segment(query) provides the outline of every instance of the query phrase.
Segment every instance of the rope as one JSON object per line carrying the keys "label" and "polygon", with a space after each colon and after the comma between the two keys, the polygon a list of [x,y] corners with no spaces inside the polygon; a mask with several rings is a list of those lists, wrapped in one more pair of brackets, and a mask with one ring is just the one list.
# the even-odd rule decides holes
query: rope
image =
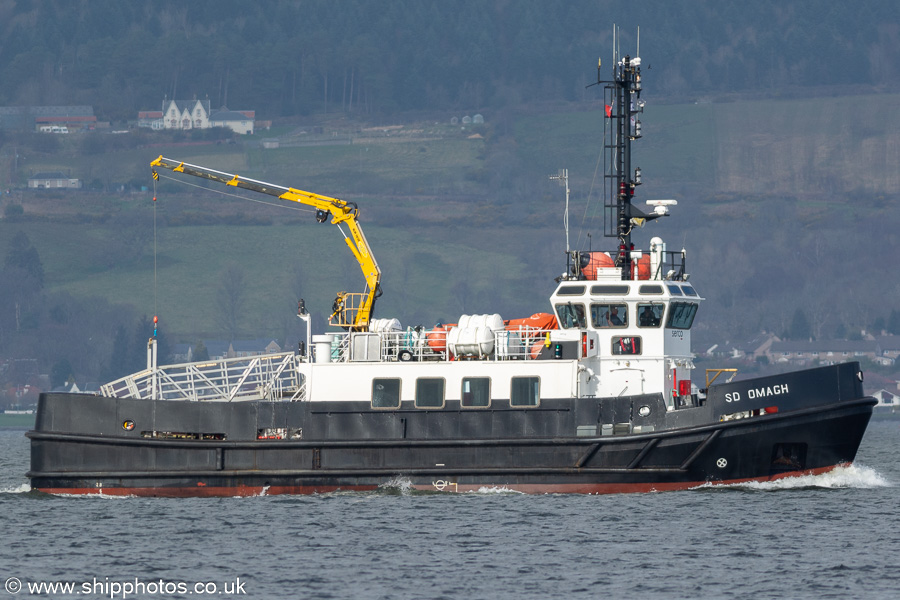
{"label": "rope", "polygon": [[217,190],[169,176],[160,174],[159,176],[168,180],[192,187],[200,188],[205,191],[214,193],[238,199],[270,206],[303,212],[314,213],[315,209],[305,207],[301,205],[288,204],[283,202],[279,203],[265,201],[227,192],[222,190]]}
{"label": "rope", "polygon": [[153,296],[154,296],[154,338],[156,335],[157,320],[158,314],[158,272],[157,268],[158,264],[157,223],[157,188],[158,176],[154,170],[153,185],[153,235],[154,245],[153,243],[154,265]]}

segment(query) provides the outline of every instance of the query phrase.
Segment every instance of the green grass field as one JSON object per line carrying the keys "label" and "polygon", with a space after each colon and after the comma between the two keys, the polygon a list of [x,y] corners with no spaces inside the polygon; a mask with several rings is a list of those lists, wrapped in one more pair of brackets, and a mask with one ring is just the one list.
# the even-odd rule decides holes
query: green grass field
{"label": "green grass field", "polygon": [[[552,278],[562,270],[561,192],[546,179],[560,167],[569,168],[574,198],[585,198],[594,176],[600,151],[603,121],[602,110],[520,117],[513,126],[513,156],[506,159],[522,194],[513,204],[496,203],[482,175],[494,152],[488,121],[487,139],[469,139],[464,132],[447,127],[427,138],[366,137],[349,144],[266,149],[233,144],[139,148],[95,156],[78,155],[73,147],[52,156],[28,155],[29,170],[64,169],[88,181],[150,180],[149,162],[160,154],[217,169],[333,196],[350,198],[360,203],[366,234],[383,271],[384,297],[377,302],[377,316],[398,316],[406,325],[456,319],[461,312],[504,311],[504,319],[546,310]],[[168,328],[182,338],[222,335],[216,321],[216,297],[224,269],[236,264],[243,272],[247,289],[243,328],[249,337],[277,333],[294,314],[296,295],[303,294],[310,309],[326,317],[336,291],[362,291],[363,278],[335,226],[316,225],[307,214],[282,212],[161,181],[158,209],[165,216],[192,214],[197,220],[229,214],[233,224],[259,217],[273,225],[189,225],[159,228],[155,287],[150,193],[93,195],[59,192],[22,195],[24,210],[53,218],[14,223],[0,220],[0,252],[19,228],[28,234],[44,262],[47,289],[134,304],[142,315],[158,313]],[[840,208],[849,216],[862,209],[844,201],[844,195],[858,193],[871,200],[900,192],[900,177],[896,172],[900,117],[893,109],[900,95],[881,94],[872,96],[672,105],[648,104],[643,117],[645,138],[634,142],[635,164],[644,170],[643,198],[667,197],[672,184],[703,190],[705,216],[732,222],[757,216],[753,205],[739,199],[754,196],[796,198],[810,224]]]}
{"label": "green grass field", "polygon": [[[364,279],[335,225],[320,225],[311,220],[301,224],[262,226],[190,226],[161,228],[158,235],[155,276],[151,242],[136,262],[110,268],[91,263],[98,247],[110,233],[108,227],[90,224],[72,225],[36,222],[0,224],[0,238],[10,239],[16,230],[25,231],[39,252],[44,265],[47,291],[66,291],[78,296],[100,296],[111,302],[131,304],[142,314],[159,315],[167,330],[185,337],[222,335],[217,322],[217,299],[224,271],[234,264],[242,271],[246,289],[242,325],[246,336],[275,335],[295,313],[297,296],[303,294],[310,310],[326,318],[336,291],[363,291]],[[525,301],[520,310],[530,311],[528,263],[536,257],[514,253],[511,248],[495,245],[488,236],[455,242],[433,229],[424,233],[401,227],[365,226],[366,235],[383,272],[384,295],[378,302],[376,316],[398,317],[409,325],[432,320],[454,321],[463,310],[452,287],[464,280],[476,290],[500,289]],[[534,311],[546,310],[546,299],[536,296]],[[523,230],[518,236],[526,240],[530,233]],[[505,306],[517,306],[507,300]]]}

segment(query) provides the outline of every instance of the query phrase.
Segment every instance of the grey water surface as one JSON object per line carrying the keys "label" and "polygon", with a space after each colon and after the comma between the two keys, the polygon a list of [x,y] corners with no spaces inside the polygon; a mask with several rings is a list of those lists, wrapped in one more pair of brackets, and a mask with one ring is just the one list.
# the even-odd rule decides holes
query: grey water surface
{"label": "grey water surface", "polygon": [[[717,598],[900,598],[900,493],[896,450],[900,435],[900,420],[871,423],[854,466],[821,476],[730,487],[706,487],[680,492],[595,496],[565,495],[524,495],[497,490],[463,494],[410,493],[399,481],[396,487],[371,493],[336,493],[305,497],[271,497],[172,499],[51,496],[31,491],[25,478],[30,450],[23,429],[0,429],[0,578],[6,586],[0,598],[187,598],[215,595],[220,598],[371,599]],[[40,584],[72,585],[48,593]]]}

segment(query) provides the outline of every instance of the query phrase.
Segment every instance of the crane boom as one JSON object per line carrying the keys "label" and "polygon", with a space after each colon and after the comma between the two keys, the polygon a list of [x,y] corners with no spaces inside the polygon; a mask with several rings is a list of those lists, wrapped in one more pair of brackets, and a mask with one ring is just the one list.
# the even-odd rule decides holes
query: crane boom
{"label": "crane boom", "polygon": [[330,214],[332,224],[340,226],[344,222],[350,232],[350,236],[345,235],[344,240],[359,264],[366,282],[366,291],[362,293],[339,292],[335,300],[332,314],[329,320],[330,324],[358,331],[367,331],[377,297],[381,294],[380,282],[381,272],[358,221],[359,207],[354,203],[297,189],[251,179],[160,156],[151,163],[151,167],[159,167],[202,178],[300,203],[317,209],[316,220],[324,223]]}

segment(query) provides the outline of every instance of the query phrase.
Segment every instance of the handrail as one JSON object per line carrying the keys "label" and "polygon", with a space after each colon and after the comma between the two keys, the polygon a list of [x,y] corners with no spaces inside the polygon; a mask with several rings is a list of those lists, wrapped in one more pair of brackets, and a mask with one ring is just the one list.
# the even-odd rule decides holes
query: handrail
{"label": "handrail", "polygon": [[[207,362],[167,365],[141,371],[102,385],[101,392],[104,396],[118,398],[203,401],[242,401],[255,400],[280,401],[305,401],[308,394],[305,376],[299,371],[309,358],[289,352],[213,360]],[[374,357],[366,356],[365,360],[379,360],[387,362],[425,361],[480,360],[502,361],[538,359],[549,331],[525,327],[517,330],[495,330],[491,347],[477,353],[466,354],[447,340],[447,330],[421,331],[395,331],[374,333],[348,332],[334,335],[327,363],[346,363],[358,360],[353,354],[352,335],[377,336],[380,352]]]}
{"label": "handrail", "polygon": [[293,398],[301,387],[300,375],[297,369],[303,358],[291,352],[215,360],[203,363],[186,363],[162,366],[132,374],[101,386],[101,393],[108,397],[150,399],[154,397],[152,383],[155,378],[158,390],[155,398],[166,400],[219,401],[252,400],[275,400],[285,398]]}

